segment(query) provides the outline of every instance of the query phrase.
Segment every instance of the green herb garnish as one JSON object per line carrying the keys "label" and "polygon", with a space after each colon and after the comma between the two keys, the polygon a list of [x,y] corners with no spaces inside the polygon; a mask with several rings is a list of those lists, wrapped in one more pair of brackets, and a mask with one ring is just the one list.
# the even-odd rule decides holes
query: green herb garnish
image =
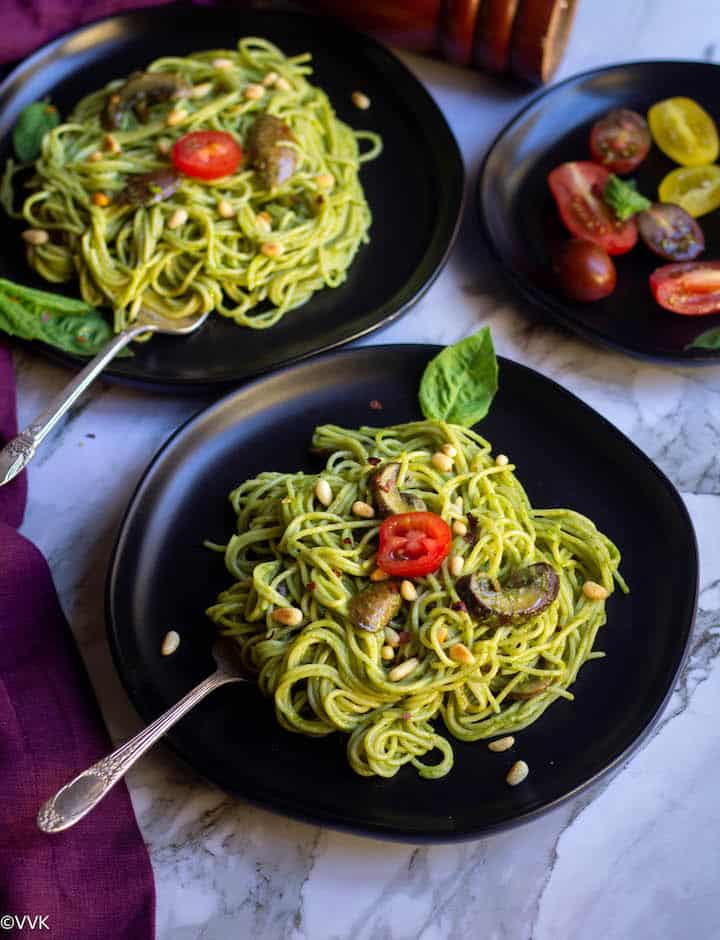
{"label": "green herb garnish", "polygon": [[[94,308],[81,300],[31,288],[0,278],[0,330],[12,336],[27,340],[38,340],[69,353],[82,356],[94,356],[113,338],[113,332],[105,317]],[[118,355],[132,355],[128,350],[124,350]]]}
{"label": "green herb garnish", "polygon": [[619,221],[625,221],[636,214],[649,208],[652,203],[638,192],[634,181],[624,181],[612,173],[606,182],[603,193],[603,198],[605,202],[614,212]]}
{"label": "green herb garnish", "polygon": [[694,349],[692,348],[703,349],[716,350],[720,349],[720,328],[716,327],[699,334],[692,342],[685,346],[685,349]]}
{"label": "green herb garnish", "polygon": [[419,392],[419,403],[426,419],[437,419],[468,427],[481,420],[487,413],[498,386],[498,366],[489,328],[485,327],[477,333],[443,350],[428,363],[421,380]]}
{"label": "green herb garnish", "polygon": [[36,160],[41,151],[43,136],[60,123],[60,116],[56,107],[45,101],[39,101],[29,105],[21,111],[15,124],[12,135],[13,145],[17,158],[22,162],[28,162]]}

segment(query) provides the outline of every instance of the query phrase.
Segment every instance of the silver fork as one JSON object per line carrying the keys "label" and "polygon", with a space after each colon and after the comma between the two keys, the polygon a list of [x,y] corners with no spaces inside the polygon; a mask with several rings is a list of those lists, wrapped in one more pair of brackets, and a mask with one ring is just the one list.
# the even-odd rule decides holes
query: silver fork
{"label": "silver fork", "polygon": [[216,671],[204,680],[161,716],[131,739],[106,757],[82,772],[66,784],[40,808],[37,818],[37,825],[43,831],[49,833],[60,832],[74,825],[95,807],[141,756],[181,718],[212,691],[227,683],[247,680],[238,666],[239,650],[234,640],[219,636],[213,645],[212,652],[217,667]]}
{"label": "silver fork", "polygon": [[65,387],[51,402],[47,408],[26,428],[4,446],[0,452],[0,486],[10,482],[31,460],[38,446],[77,399],[115,356],[139,334],[150,332],[172,335],[185,335],[195,332],[208,318],[209,312],[176,319],[170,319],[148,310],[143,309],[133,324],[117,334]]}

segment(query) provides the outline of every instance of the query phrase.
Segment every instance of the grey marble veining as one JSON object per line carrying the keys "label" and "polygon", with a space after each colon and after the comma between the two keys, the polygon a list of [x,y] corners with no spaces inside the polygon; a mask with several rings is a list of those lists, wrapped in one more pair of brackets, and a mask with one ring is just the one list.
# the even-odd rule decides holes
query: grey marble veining
{"label": "grey marble veining", "polygon": [[[468,200],[459,240],[446,269],[414,311],[364,342],[453,342],[489,322],[499,352],[549,375],[605,415],[661,466],[682,492],[697,529],[701,557],[700,610],[686,666],[659,723],[642,749],[616,773],[533,823],[486,840],[457,845],[429,847],[382,843],[285,820],[234,800],[199,779],[160,746],[133,771],[128,783],[156,873],[159,940],[410,940],[628,940],[708,940],[720,936],[720,799],[716,782],[720,771],[720,665],[720,368],[684,368],[648,364],[590,346],[531,314],[500,278],[481,243],[471,198],[477,166],[491,139],[524,100],[489,78],[402,54],[442,107],[461,144],[468,172]],[[23,531],[45,551],[114,740],[121,740],[140,727],[113,671],[104,635],[103,588],[107,562],[123,509],[148,460],[173,430],[206,403],[203,399],[157,396],[98,383],[44,445],[31,469],[31,499]],[[568,55],[559,76],[623,59],[681,57],[720,60],[720,12],[715,0],[643,0],[582,0]],[[65,371],[24,353],[18,355],[20,421],[28,422],[66,381]]]}

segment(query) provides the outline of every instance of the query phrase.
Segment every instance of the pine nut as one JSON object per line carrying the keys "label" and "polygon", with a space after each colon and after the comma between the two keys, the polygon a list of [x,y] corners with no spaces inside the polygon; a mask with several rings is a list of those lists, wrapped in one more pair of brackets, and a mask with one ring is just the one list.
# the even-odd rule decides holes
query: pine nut
{"label": "pine nut", "polygon": [[416,657],[411,657],[393,668],[388,674],[388,679],[393,682],[401,681],[403,679],[407,677],[414,671],[417,666],[419,661]]}
{"label": "pine nut", "polygon": [[512,766],[505,779],[510,786],[515,786],[522,782],[528,776],[529,768],[526,762],[519,760]]}
{"label": "pine nut", "polygon": [[201,98],[207,96],[211,91],[213,86],[211,82],[205,82],[194,86],[190,96],[195,99]]}
{"label": "pine nut", "polygon": [[388,645],[384,645],[381,650],[381,656],[383,660],[388,661],[394,659],[395,652],[393,648]]}
{"label": "pine nut", "polygon": [[281,244],[269,242],[271,243],[263,243],[260,249],[263,254],[269,257],[274,258],[281,256],[283,252],[283,248]]}
{"label": "pine nut", "polygon": [[212,67],[217,70],[224,70],[228,69],[233,68],[234,64],[232,60],[227,58],[220,57],[212,60]]}
{"label": "pine nut", "polygon": [[461,521],[457,520],[452,523],[452,529],[453,533],[459,536],[465,536],[467,533],[467,524]]}
{"label": "pine nut", "polygon": [[218,214],[223,218],[232,218],[234,215],[234,210],[232,205],[229,200],[225,198],[221,198],[217,205]]}
{"label": "pine nut", "polygon": [[264,76],[262,83],[265,87],[269,87],[275,84],[279,77],[277,73],[273,71],[271,71]]}
{"label": "pine nut", "polygon": [[181,227],[188,220],[188,211],[181,207],[174,210],[174,211],[169,218],[166,224],[169,229],[175,229]]}
{"label": "pine nut", "polygon": [[180,109],[172,109],[167,115],[165,120],[166,126],[175,126],[180,123],[185,119],[186,115],[184,111]]}
{"label": "pine nut", "polygon": [[609,595],[608,590],[603,586],[593,581],[589,580],[583,584],[582,590],[585,596],[592,600],[605,600]]}
{"label": "pine nut", "polygon": [[437,640],[440,644],[444,643],[447,638],[448,634],[447,628],[443,625],[438,627],[436,634]]}
{"label": "pine nut", "polygon": [[371,505],[363,501],[358,500],[353,503],[352,508],[352,513],[358,517],[370,519],[374,517],[375,511]]}
{"label": "pine nut", "polygon": [[408,580],[402,580],[400,587],[400,591],[402,598],[409,602],[416,600],[417,596],[417,591],[414,584]]}
{"label": "pine nut", "polygon": [[303,620],[303,614],[301,610],[295,607],[281,607],[274,610],[271,617],[277,622],[283,625],[291,627],[299,626]]}
{"label": "pine nut", "polygon": [[398,632],[391,627],[387,626],[384,629],[385,638],[388,645],[395,647],[400,645],[400,637]]}
{"label": "pine nut", "polygon": [[464,665],[468,665],[474,663],[475,657],[468,647],[461,643],[454,643],[449,650],[449,656],[453,661]]}
{"label": "pine nut", "polygon": [[333,492],[327,480],[321,478],[316,483],[314,492],[317,499],[322,505],[326,507],[329,506],[333,499]]}
{"label": "pine nut", "polygon": [[503,752],[513,747],[515,742],[514,736],[506,736],[488,743],[488,749],[493,752]]}
{"label": "pine nut", "polygon": [[172,630],[167,632],[162,642],[161,649],[161,654],[164,656],[168,656],[174,653],[178,648],[180,644],[180,636],[176,631]]}
{"label": "pine nut", "polygon": [[464,560],[462,556],[458,555],[451,555],[448,564],[448,570],[453,577],[459,577],[462,573],[464,566]]}
{"label": "pine nut", "polygon": [[275,81],[274,86],[278,90],[287,92],[292,90],[292,85],[288,80],[281,76]]}
{"label": "pine nut", "polygon": [[108,134],[103,137],[103,148],[107,151],[114,154],[120,153],[122,148],[116,138],[112,134]]}
{"label": "pine nut", "polygon": [[360,110],[367,110],[371,104],[370,98],[362,92],[357,90],[352,92],[351,98],[353,105]]}
{"label": "pine nut", "polygon": [[264,232],[269,232],[272,227],[272,222],[270,214],[264,210],[256,214],[255,220],[257,227]]}
{"label": "pine nut", "polygon": [[331,189],[335,183],[335,176],[331,173],[324,173],[316,175],[315,180],[317,186],[324,189]]}
{"label": "pine nut", "polygon": [[46,230],[38,229],[27,229],[22,232],[22,238],[29,244],[33,246],[39,246],[47,243],[49,239],[49,235]]}
{"label": "pine nut", "polygon": [[162,156],[167,156],[170,154],[172,147],[172,142],[166,138],[160,138],[156,143],[155,148],[158,154]]}
{"label": "pine nut", "polygon": [[265,90],[262,85],[254,84],[250,84],[246,86],[243,93],[246,100],[258,100],[263,97]]}
{"label": "pine nut", "polygon": [[96,150],[87,157],[87,162],[97,162],[103,160],[104,156],[102,152],[98,150]]}
{"label": "pine nut", "polygon": [[91,200],[93,204],[98,207],[107,207],[110,203],[110,199],[105,193],[97,191],[92,194]]}
{"label": "pine nut", "polygon": [[509,463],[509,458],[504,454],[498,454],[495,459],[495,464],[498,466],[507,466]]}
{"label": "pine nut", "polygon": [[432,465],[438,470],[442,472],[448,472],[452,470],[453,466],[453,462],[452,458],[441,452],[437,452],[432,455],[431,460]]}
{"label": "pine nut", "polygon": [[372,572],[370,576],[370,580],[374,582],[378,582],[388,580],[390,576],[384,571],[378,567]]}
{"label": "pine nut", "polygon": [[441,451],[442,453],[451,458],[455,458],[457,455],[457,451],[456,447],[449,443],[442,444]]}

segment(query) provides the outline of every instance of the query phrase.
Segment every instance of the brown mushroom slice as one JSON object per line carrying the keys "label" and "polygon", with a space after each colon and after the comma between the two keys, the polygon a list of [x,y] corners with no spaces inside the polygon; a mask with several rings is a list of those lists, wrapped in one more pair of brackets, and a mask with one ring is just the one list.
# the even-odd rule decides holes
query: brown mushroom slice
{"label": "brown mushroom slice", "polygon": [[538,563],[515,571],[501,586],[496,579],[479,578],[474,574],[462,577],[456,582],[456,590],[471,614],[479,621],[492,625],[520,625],[536,617],[550,606],[557,597],[559,589],[559,579],[554,569],[547,563]]}
{"label": "brown mushroom slice", "polygon": [[247,143],[249,162],[260,176],[265,186],[271,189],[287,181],[295,171],[298,161],[298,153],[293,147],[283,146],[287,142],[295,142],[295,138],[289,126],[279,118],[263,112],[255,120],[248,134]]}
{"label": "brown mushroom slice", "polygon": [[551,679],[538,676],[530,676],[523,682],[513,688],[510,693],[510,698],[518,700],[528,700],[546,690],[552,683]]}
{"label": "brown mushroom slice", "polygon": [[423,500],[415,495],[399,491],[397,484],[400,468],[400,464],[396,462],[390,462],[380,466],[371,474],[370,483],[375,509],[380,516],[385,516],[417,511],[426,511],[426,506]]}
{"label": "brown mushroom slice", "polygon": [[179,174],[173,169],[167,167],[135,176],[129,177],[124,188],[119,194],[118,202],[136,206],[149,206],[169,198],[177,191],[180,181]]}
{"label": "brown mushroom slice", "polygon": [[134,109],[140,121],[146,121],[148,105],[159,101],[172,100],[188,96],[193,87],[177,74],[158,72],[139,72],[130,76],[123,86],[108,95],[102,115],[102,126],[108,130],[116,130],[122,128],[124,116]]}
{"label": "brown mushroom slice", "polygon": [[369,632],[375,632],[387,626],[397,614],[401,605],[401,597],[396,584],[389,582],[377,582],[370,585],[351,599],[348,606],[349,618],[354,625]]}

